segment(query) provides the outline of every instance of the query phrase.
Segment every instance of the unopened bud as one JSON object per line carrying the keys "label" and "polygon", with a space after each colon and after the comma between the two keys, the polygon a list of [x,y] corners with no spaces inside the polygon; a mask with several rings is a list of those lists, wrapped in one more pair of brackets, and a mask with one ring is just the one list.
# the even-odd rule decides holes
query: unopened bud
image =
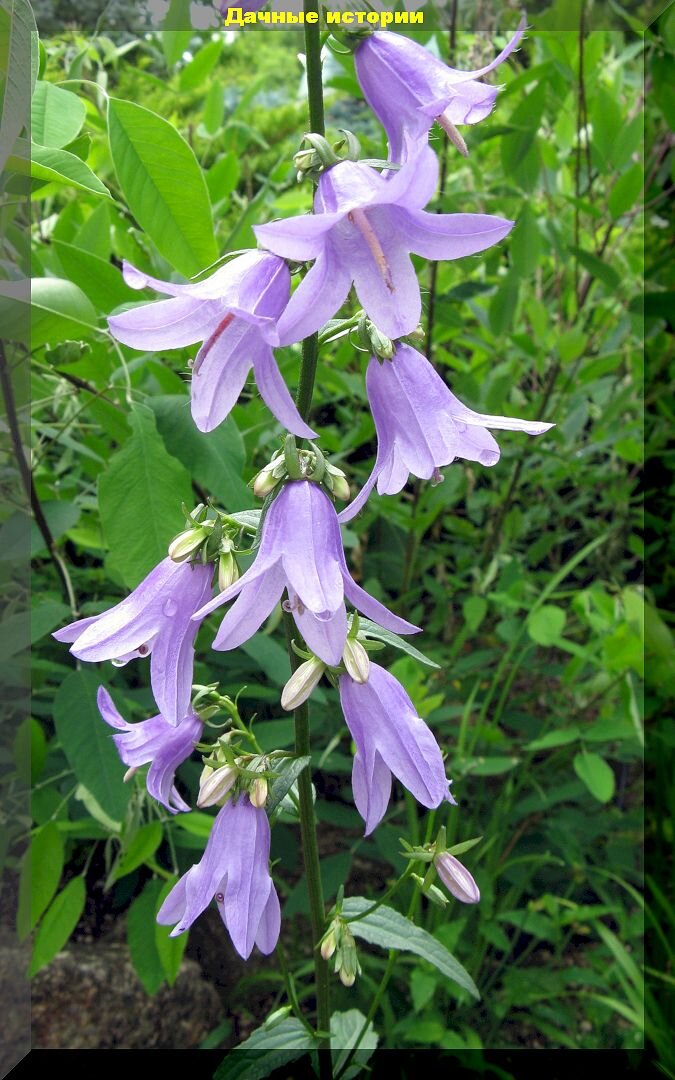
{"label": "unopened bud", "polygon": [[332,472],[331,474],[333,494],[342,501],[348,501],[351,493],[349,484],[344,474]]}
{"label": "unopened bud", "polygon": [[311,659],[302,663],[291,676],[282,691],[281,704],[285,710],[290,711],[296,708],[307,700],[323,675],[326,665],[316,657],[312,657]]}
{"label": "unopened bud", "polygon": [[442,883],[454,897],[463,903],[472,904],[480,901],[480,892],[474,879],[470,873],[456,857],[446,851],[434,857],[434,866]]}
{"label": "unopened bud", "polygon": [[220,553],[218,567],[218,585],[220,592],[224,591],[239,579],[239,569],[235,558],[231,551]]}
{"label": "unopened bud", "polygon": [[357,976],[362,972],[359,962],[354,938],[346,925],[341,936],[340,946],[337,952],[335,966],[335,970],[344,986],[349,987],[353,986]]}
{"label": "unopened bud", "polygon": [[354,681],[360,684],[366,683],[369,677],[370,669],[370,663],[368,655],[365,648],[358,640],[347,637],[342,658],[347,672]]}
{"label": "unopened bud", "polygon": [[448,903],[447,897],[435,885],[428,883],[420,875],[412,874],[412,877],[419,886],[426,897],[433,903],[442,908],[446,907]]}
{"label": "unopened bud", "polygon": [[168,550],[169,557],[175,562],[181,562],[186,560],[202,543],[208,535],[208,530],[200,527],[186,530],[178,535],[170,544]]}
{"label": "unopened bud", "polygon": [[279,479],[273,475],[273,466],[270,464],[258,473],[253,481],[252,488],[254,495],[259,498],[265,498],[277,486]]}
{"label": "unopened bud", "polygon": [[421,324],[419,324],[413,331],[406,335],[407,339],[415,343],[420,344],[424,341],[426,335],[424,329]]}
{"label": "unopened bud", "polygon": [[238,773],[237,769],[229,766],[214,769],[209,766],[204,766],[200,779],[200,786],[197,801],[197,807],[203,808],[217,804],[225,798],[237,779]]}
{"label": "unopened bud", "polygon": [[322,957],[326,962],[332,957],[335,952],[337,943],[334,930],[330,929],[322,940],[320,951]]}
{"label": "unopened bud", "polygon": [[255,780],[251,786],[249,796],[251,804],[258,809],[262,809],[265,805],[268,793],[268,786],[266,778],[260,778]]}
{"label": "unopened bud", "polygon": [[394,343],[385,335],[374,324],[368,320],[366,326],[368,339],[375,355],[382,359],[392,359],[395,351]]}

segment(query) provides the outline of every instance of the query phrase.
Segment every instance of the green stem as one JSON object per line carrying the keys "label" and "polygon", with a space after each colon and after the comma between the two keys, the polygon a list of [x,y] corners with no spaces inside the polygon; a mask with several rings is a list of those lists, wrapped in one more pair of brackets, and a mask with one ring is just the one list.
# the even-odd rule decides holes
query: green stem
{"label": "green stem", "polygon": [[[298,779],[299,816],[304,866],[308,893],[315,979],[317,1022],[317,1030],[328,1033],[330,1029],[330,1002],[328,965],[321,957],[318,945],[325,928],[325,909],[321,879],[316,822],[314,810],[310,769],[304,769]],[[323,93],[321,62],[321,37],[318,22],[304,25],[310,131],[320,134],[324,133]],[[307,421],[311,408],[318,355],[318,333],[303,340],[301,371],[296,399],[300,415]],[[311,754],[309,714],[308,704],[304,703],[294,711],[295,737],[295,751],[298,757]],[[301,662],[291,646],[295,626],[291,616],[285,612],[284,620],[291,670],[295,671]],[[326,1037],[320,1044],[319,1062],[321,1078],[333,1076],[328,1041]],[[304,0],[305,17],[311,12],[319,13],[318,0]]]}

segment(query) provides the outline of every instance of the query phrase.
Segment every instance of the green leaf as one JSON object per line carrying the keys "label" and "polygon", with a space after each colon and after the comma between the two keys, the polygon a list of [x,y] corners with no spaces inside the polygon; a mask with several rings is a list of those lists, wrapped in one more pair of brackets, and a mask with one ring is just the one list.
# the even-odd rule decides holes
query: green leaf
{"label": "green leaf", "polygon": [[[229,152],[218,159],[205,176],[212,203],[217,204],[229,196],[236,187],[240,176],[240,167],[238,158],[234,152]],[[222,98],[222,88],[219,89]]]}
{"label": "green leaf", "polygon": [[290,666],[287,650],[270,636],[263,633],[257,633],[242,644],[241,648],[256,664],[266,675],[270,680],[278,686],[284,686],[290,675]]}
{"label": "green leaf", "polygon": [[523,277],[530,277],[535,271],[541,255],[541,238],[536,217],[529,203],[526,203],[522,212],[516,223],[510,238],[510,249],[512,261],[517,273]]}
{"label": "green leaf", "polygon": [[[27,716],[17,730],[13,746],[13,757],[18,776],[27,787],[35,784],[41,774],[44,767],[48,749],[43,727],[34,717]],[[3,630],[8,620],[3,620],[2,626]]]}
{"label": "green leaf", "polygon": [[113,456],[107,470],[98,477],[99,506],[103,531],[110,548],[111,563],[129,588],[134,588],[166,554],[168,545],[182,527],[181,504],[192,505],[193,497],[189,475],[181,463],[168,454],[156,428],[153,412],[147,406],[135,404],[128,416],[133,435],[122,448]]}
{"label": "green leaf", "polygon": [[622,283],[622,279],[618,271],[611,266],[596,255],[581,248],[572,246],[570,250],[580,263],[591,275],[601,281],[612,291],[617,290]]}
{"label": "green leaf", "polygon": [[488,603],[485,598],[478,596],[470,596],[463,604],[463,613],[465,621],[469,630],[474,632],[480,626],[487,613],[488,607]]}
{"label": "green leaf", "polygon": [[[182,960],[190,933],[186,932],[176,937],[170,937],[172,927],[167,925],[161,925],[155,921],[154,933],[155,937],[155,943],[162,968],[169,986],[173,986],[179,973]],[[157,913],[168,894],[175,885],[175,881],[168,881],[159,893],[156,910]]]}
{"label": "green leaf", "polygon": [[643,190],[644,182],[644,174],[642,166],[635,162],[628,170],[619,177],[609,194],[608,201],[609,210],[614,218],[618,218],[633,208]]}
{"label": "green leaf", "polygon": [[[53,539],[57,540],[78,522],[81,514],[81,508],[74,503],[64,500],[45,500],[42,504],[43,512]],[[36,523],[33,521],[31,529],[30,553],[32,559],[46,551],[46,543]]]}
{"label": "green leaf", "polygon": [[575,755],[573,763],[576,774],[584,784],[595,799],[602,803],[606,803],[613,797],[615,789],[615,778],[613,770],[601,756],[595,753],[584,750]]}
{"label": "green leaf", "polygon": [[542,646],[552,646],[560,639],[566,623],[566,614],[564,610],[554,605],[542,605],[528,617],[527,622],[528,634],[533,641]]}
{"label": "green leaf", "polygon": [[[366,1022],[366,1017],[357,1009],[351,1009],[345,1012],[334,1012],[330,1019],[330,1043],[332,1054],[334,1075],[338,1074],[342,1069],[350,1051],[354,1046]],[[352,1058],[353,1063],[359,1070],[363,1067],[377,1047],[378,1037],[371,1020],[367,1026],[365,1033],[359,1044],[359,1048]]]}
{"label": "green leaf", "polygon": [[317,1048],[317,1043],[311,1032],[295,1017],[287,1017],[274,1023],[262,1025],[225,1057],[214,1074],[214,1080],[262,1080],[274,1071],[303,1056],[306,1052]]}
{"label": "green leaf", "polygon": [[283,771],[273,782],[270,791],[267,806],[268,814],[272,813],[285,797],[301,773],[311,763],[311,756],[304,756],[294,759],[288,759]]}
{"label": "green leaf", "polygon": [[432,668],[439,669],[441,666],[411,645],[407,641],[396,634],[379,626],[370,620],[359,617],[359,628],[366,636],[383,642],[405,653],[412,658],[423,664]]}
{"label": "green leaf", "polygon": [[[219,129],[223,122],[225,100],[223,87],[220,82],[216,80],[211,83],[203,106],[202,117],[204,127],[210,135],[214,135]],[[218,200],[214,195],[209,182],[209,174],[207,174],[207,183],[213,204]]]}
{"label": "green leaf", "polygon": [[[34,350],[45,344],[55,345],[66,339],[78,339],[92,337],[97,331],[97,315],[89,300],[77,286],[71,282],[57,278],[34,278],[31,282],[31,342]],[[19,341],[24,340],[28,298],[18,294],[14,296],[0,293],[0,319],[3,329],[3,338]]]}
{"label": "green leaf", "polygon": [[509,329],[515,316],[518,301],[519,287],[519,277],[511,271],[502,281],[490,303],[489,312],[489,322],[492,332],[499,337]]}
{"label": "green leaf", "polygon": [[571,728],[564,728],[548,732],[540,737],[535,739],[526,745],[526,749],[532,751],[537,751],[550,749],[571,743],[577,740],[581,737],[581,732],[576,726]]}
{"label": "green leaf", "polygon": [[44,180],[54,184],[63,184],[94,195],[103,195],[108,199],[112,198],[105,184],[96,175],[86,163],[68,150],[54,150],[49,147],[37,146],[33,144],[30,149],[30,161],[13,156],[8,162],[8,168],[17,173],[29,173],[33,180]]}
{"label": "green leaf", "polygon": [[57,736],[68,761],[77,778],[93,795],[104,811],[116,823],[124,818],[131,791],[122,781],[124,769],[112,739],[112,731],[101,718],[96,702],[96,696],[101,677],[91,670],[81,670],[70,673],[56,690],[53,712]]}
{"label": "green leaf", "polygon": [[69,939],[83,912],[86,896],[85,882],[81,875],[71,880],[52,903],[44,917],[36,935],[28,976],[32,977],[53,959]]}
{"label": "green leaf", "polygon": [[[478,1000],[480,995],[471,976],[445,947],[438,940],[393,909],[382,905],[372,913],[349,924],[352,934],[367,942],[388,949],[394,949],[405,952],[411,952],[427,961]],[[347,918],[362,914],[372,906],[372,902],[362,897],[351,897],[344,902],[342,912]]]}
{"label": "green leaf", "polygon": [[67,621],[68,616],[72,617],[69,607],[61,601],[46,600],[32,607],[30,616],[31,620],[30,643],[34,644],[53,630]]}
{"label": "green leaf", "polygon": [[155,940],[154,928],[161,883],[156,879],[152,879],[146,886],[130,907],[126,917],[127,931],[127,941],[133,966],[146,992],[151,996],[157,992],[166,979]]}
{"label": "green leaf", "polygon": [[[210,42],[201,48],[190,62],[182,69],[179,79],[179,87],[182,92],[187,92],[195,89],[204,81],[216,65],[221,55],[223,44],[222,37]],[[215,80],[215,85],[220,85],[220,80]]]}
{"label": "green leaf", "polygon": [[[37,29],[32,9],[27,0],[7,0],[0,9],[0,55],[2,59],[3,82],[2,109],[0,116],[0,171],[4,170],[7,161],[22,130],[29,122],[29,99],[33,92],[37,76],[38,56],[34,46],[37,41]],[[30,57],[28,74],[26,70],[28,57]]]}
{"label": "green leaf", "polygon": [[109,262],[86,250],[62,241],[54,240],[52,245],[67,276],[78,285],[99,311],[108,315],[114,308],[123,304],[137,302],[138,295],[126,285],[119,270]]}
{"label": "green leaf", "polygon": [[207,187],[202,171],[191,148],[173,126],[161,117],[134,103],[111,98],[108,105],[108,126],[111,155],[121,190],[135,218],[168,261],[186,276],[193,275],[216,261],[218,254]]}
{"label": "green leaf", "polygon": [[111,881],[115,881],[132,872],[152,857],[162,841],[163,835],[162,824],[158,821],[153,821],[141,826],[134,834],[129,844],[124,850],[111,876]]}
{"label": "green leaf", "polygon": [[20,941],[24,939],[35,926],[50,903],[58,887],[64,864],[64,843],[57,826],[51,821],[45,825],[34,835],[22,861],[17,916],[17,931]]}
{"label": "green leaf", "polygon": [[31,135],[34,142],[44,147],[61,148],[67,145],[78,135],[86,117],[86,107],[83,101],[75,94],[51,83],[39,80],[36,84],[31,103]]}
{"label": "green leaf", "polygon": [[251,505],[252,495],[241,476],[246,457],[243,441],[234,419],[230,417],[212,432],[202,433],[195,427],[186,398],[176,395],[166,395],[151,398],[148,403],[155,414],[158,430],[171,454],[186,466],[194,479],[228,511],[239,510]]}

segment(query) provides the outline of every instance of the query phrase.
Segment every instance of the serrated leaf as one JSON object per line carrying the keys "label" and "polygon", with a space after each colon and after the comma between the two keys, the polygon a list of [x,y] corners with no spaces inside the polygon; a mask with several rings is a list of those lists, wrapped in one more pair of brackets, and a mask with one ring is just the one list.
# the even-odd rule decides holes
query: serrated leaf
{"label": "serrated leaf", "polygon": [[602,803],[606,803],[613,797],[615,789],[615,778],[613,770],[601,756],[595,753],[582,751],[575,756],[573,763],[576,774],[595,799]]}
{"label": "serrated leaf", "polygon": [[301,773],[311,762],[311,756],[305,756],[294,759],[290,759],[284,770],[273,783],[271,787],[266,810],[271,814],[285,797]]}
{"label": "serrated leaf", "polygon": [[169,122],[147,109],[133,102],[110,98],[108,105],[108,129],[111,155],[120,187],[131,211],[138,222],[168,261],[186,276],[193,275],[216,261],[218,256],[209,197],[203,173],[190,146]]}
{"label": "serrated leaf", "polygon": [[142,892],[131,905],[126,917],[127,929],[127,941],[133,966],[144,988],[149,995],[153,996],[165,981],[165,976],[156,944],[154,928],[161,883],[156,879],[152,879],[145,887]]}
{"label": "serrated leaf", "polygon": [[425,665],[439,670],[439,665],[409,643],[407,640],[367,619],[359,617],[359,630],[364,632],[366,636],[383,642],[405,653],[412,658]]}
{"label": "serrated leaf", "polygon": [[214,1075],[214,1080],[262,1080],[274,1071],[301,1057],[307,1052],[317,1048],[317,1041],[302,1023],[294,1017],[287,1017],[282,1020],[269,1026],[265,1025],[257,1029],[222,1061]]}
{"label": "serrated leaf", "polygon": [[19,897],[17,913],[17,931],[20,941],[24,939],[35,926],[50,903],[58,887],[64,864],[64,845],[62,837],[56,825],[51,822],[44,825],[33,837],[29,847],[23,856],[19,887]]}
{"label": "serrated leaf", "polygon": [[76,94],[61,87],[45,81],[37,81],[31,103],[31,136],[35,143],[43,147],[62,148],[72,141],[79,133],[86,117],[86,105]]}
{"label": "serrated leaf", "polygon": [[100,474],[98,481],[99,506],[103,531],[110,550],[111,562],[129,588],[134,588],[166,554],[170,541],[182,526],[181,504],[193,505],[193,498],[190,476],[181,463],[168,453],[156,429],[153,411],[146,406],[135,404],[128,418],[133,433],[123,448],[113,455],[106,471]]}
{"label": "serrated leaf", "polygon": [[[373,912],[348,925],[354,936],[383,948],[413,953],[426,960],[478,1000],[481,996],[471,976],[447,949],[438,940],[393,909],[383,905]],[[372,902],[362,897],[351,897],[344,901],[342,912],[347,918],[360,915],[372,906]]]}
{"label": "serrated leaf", "polygon": [[74,930],[83,912],[86,896],[85,882],[81,875],[70,881],[49,907],[36,934],[29,972],[30,978],[51,961],[66,943]]}
{"label": "serrated leaf", "polygon": [[131,789],[123,783],[124,769],[112,739],[111,730],[101,717],[96,702],[96,697],[101,678],[92,670],[78,670],[70,673],[56,690],[53,711],[57,737],[69,763],[79,781],[91,792],[106,814],[116,823],[124,819]]}
{"label": "serrated leaf", "polygon": [[[332,1014],[330,1021],[330,1041],[333,1063],[333,1071],[335,1075],[340,1073],[351,1050],[354,1046],[366,1022],[366,1017],[357,1009],[352,1009],[345,1012],[337,1012]],[[363,1067],[377,1047],[378,1041],[378,1036],[371,1020],[368,1024],[358,1049],[353,1056],[352,1061],[357,1070],[354,1075]]]}

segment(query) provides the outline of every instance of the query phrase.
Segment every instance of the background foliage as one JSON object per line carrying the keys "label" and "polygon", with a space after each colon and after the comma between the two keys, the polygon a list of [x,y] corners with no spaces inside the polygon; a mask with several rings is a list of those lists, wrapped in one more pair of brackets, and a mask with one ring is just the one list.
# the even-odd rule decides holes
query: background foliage
{"label": "background foliage", "polygon": [[[423,269],[428,354],[458,396],[474,409],[554,420],[558,427],[538,440],[503,433],[501,462],[491,470],[455,462],[439,486],[413,485],[400,498],[376,497],[344,534],[351,565],[363,586],[427,628],[421,646],[440,666],[423,669],[396,652],[386,658],[447,751],[459,809],[446,813],[450,841],[484,838],[465,858],[481,887],[481,905],[440,910],[417,899],[416,919],[463,963],[481,990],[479,1004],[419,955],[402,956],[376,1022],[381,1046],[631,1048],[650,1035],[665,1053],[668,1027],[663,1014],[672,954],[660,926],[672,911],[656,884],[641,898],[644,725],[664,709],[673,666],[665,581],[642,588],[642,331],[657,369],[667,377],[673,284],[652,284],[642,305],[643,225],[656,263],[666,266],[673,96],[665,76],[675,37],[672,12],[647,32],[593,30],[585,35],[555,29],[555,7],[550,30],[535,31],[498,77],[505,84],[492,118],[469,132],[470,157],[463,161],[434,136],[444,178],[436,209],[500,213],[518,221],[509,242],[473,259]],[[94,34],[72,31],[42,41],[33,104],[33,179],[14,175],[17,193],[30,184],[33,218],[30,252],[11,219],[6,234],[34,278],[33,480],[45,527],[34,527],[34,705],[19,739],[32,743],[33,802],[31,827],[33,888],[22,888],[19,927],[24,936],[36,927],[33,972],[48,963],[70,936],[109,914],[125,919],[131,957],[148,995],[175,979],[186,937],[171,942],[152,919],[170,880],[194,861],[208,833],[210,816],[197,811],[171,819],[145,796],[142,778],[122,787],[120,762],[95,706],[95,687],[103,681],[135,719],[148,715],[151,699],[143,666],[78,670],[48,635],[77,609],[86,616],[109,607],[159,559],[182,524],[181,506],[211,495],[230,511],[253,504],[245,483],[278,445],[278,432],[251,384],[228,422],[208,437],[195,431],[187,408],[190,352],[141,356],[116,344],[105,331],[105,315],[138,297],[121,282],[122,258],[160,277],[197,274],[226,251],[254,244],[252,223],[309,209],[311,188],[297,184],[291,162],[306,120],[297,32]],[[382,826],[366,841],[350,793],[351,748],[333,691],[323,689],[312,703],[312,732],[325,891],[376,894],[402,869],[399,836],[418,843],[441,823],[440,812],[424,816],[399,791]],[[372,463],[375,437],[363,386],[366,357],[346,335],[321,351],[315,419],[323,449],[360,484]],[[236,653],[203,652],[195,677],[239,696],[244,715],[258,714],[257,735],[264,748],[292,745],[292,723],[277,706],[289,665],[274,618]],[[236,1043],[286,996],[273,960],[250,965],[224,999],[224,1022],[209,1045]],[[308,905],[299,865],[297,827],[290,821],[273,831],[273,856],[284,909],[283,949],[306,951],[296,990],[301,1001],[311,966],[302,917]],[[328,130],[353,129],[369,158],[384,155],[383,136],[361,98],[350,58],[326,55]],[[367,1010],[387,959],[380,949],[360,943],[364,975],[351,992],[335,985],[336,1008]],[[666,765],[653,777],[662,812],[647,837],[657,854],[669,859],[673,816]],[[658,395],[646,449],[665,477],[669,403]],[[493,55],[490,35],[457,34],[454,66],[475,68]],[[648,557],[663,556],[669,532],[658,502],[649,521]],[[646,987],[640,962],[645,914],[656,933]],[[286,349],[281,367],[290,386],[297,380],[299,353]],[[447,33],[416,35],[447,58]],[[16,529],[15,514],[2,524],[3,552]],[[194,786],[200,766],[194,761],[180,775]],[[644,698],[644,651],[652,662]],[[226,941],[207,945],[232,958]],[[654,736],[672,747],[672,728]]]}

